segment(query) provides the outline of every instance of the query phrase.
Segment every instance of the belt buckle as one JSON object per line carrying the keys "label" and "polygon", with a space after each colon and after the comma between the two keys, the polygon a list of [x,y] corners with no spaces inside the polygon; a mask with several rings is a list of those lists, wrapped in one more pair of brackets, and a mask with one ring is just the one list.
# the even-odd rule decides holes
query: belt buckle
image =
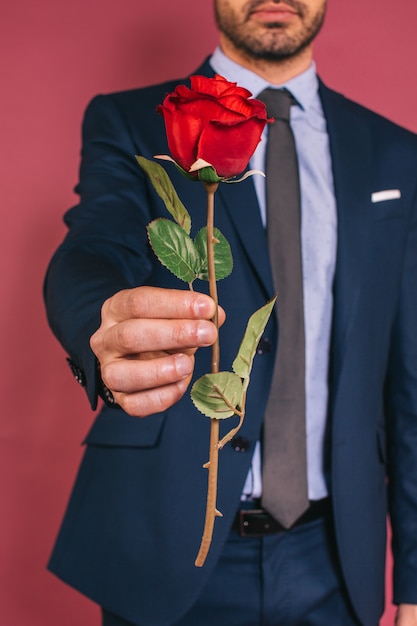
{"label": "belt buckle", "polygon": [[260,537],[277,534],[285,530],[283,526],[263,509],[248,509],[239,511],[239,532],[242,537]]}

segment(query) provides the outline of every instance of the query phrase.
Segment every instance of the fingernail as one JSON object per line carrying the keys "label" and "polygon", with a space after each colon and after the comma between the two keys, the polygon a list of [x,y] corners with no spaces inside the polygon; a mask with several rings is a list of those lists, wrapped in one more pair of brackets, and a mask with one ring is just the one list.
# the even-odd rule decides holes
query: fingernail
{"label": "fingernail", "polygon": [[175,366],[178,376],[184,378],[188,376],[192,373],[192,365],[191,361],[189,357],[183,354],[175,354]]}
{"label": "fingernail", "polygon": [[194,312],[197,317],[203,318],[211,315],[211,310],[212,312],[210,300],[206,298],[198,297],[194,302]]}
{"label": "fingernail", "polygon": [[198,341],[200,345],[210,345],[214,342],[213,331],[214,327],[212,323],[207,321],[201,321],[198,326],[197,333]]}

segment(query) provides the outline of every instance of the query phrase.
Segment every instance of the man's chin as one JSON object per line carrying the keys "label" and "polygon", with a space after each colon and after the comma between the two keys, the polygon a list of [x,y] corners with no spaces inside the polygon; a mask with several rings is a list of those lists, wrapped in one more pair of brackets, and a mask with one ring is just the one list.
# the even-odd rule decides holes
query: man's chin
{"label": "man's chin", "polygon": [[246,53],[256,59],[275,60],[277,61],[288,58],[298,53],[301,47],[292,39],[283,32],[281,37],[278,32],[272,38],[273,40],[268,42],[268,35],[253,41],[246,41],[242,49],[245,49]]}

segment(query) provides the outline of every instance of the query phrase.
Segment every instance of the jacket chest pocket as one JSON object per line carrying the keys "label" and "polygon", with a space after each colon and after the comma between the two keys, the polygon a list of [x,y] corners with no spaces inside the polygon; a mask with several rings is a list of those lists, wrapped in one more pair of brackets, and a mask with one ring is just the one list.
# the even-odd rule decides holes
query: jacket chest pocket
{"label": "jacket chest pocket", "polygon": [[[390,199],[373,201],[371,207],[373,221],[391,220],[404,217],[404,208],[403,203],[400,197]],[[379,196],[374,196],[377,198]]]}

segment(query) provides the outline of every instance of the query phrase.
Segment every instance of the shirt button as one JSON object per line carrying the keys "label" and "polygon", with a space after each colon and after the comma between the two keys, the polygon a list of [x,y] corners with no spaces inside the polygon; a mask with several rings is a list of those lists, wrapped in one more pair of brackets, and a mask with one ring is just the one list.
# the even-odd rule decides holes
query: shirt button
{"label": "shirt button", "polygon": [[245,452],[249,449],[250,445],[250,444],[249,440],[244,437],[240,436],[235,436],[230,442],[231,445],[236,452]]}
{"label": "shirt button", "polygon": [[262,355],[271,352],[272,346],[272,344],[269,338],[265,337],[262,337],[258,345],[257,351],[256,351],[258,355]]}

